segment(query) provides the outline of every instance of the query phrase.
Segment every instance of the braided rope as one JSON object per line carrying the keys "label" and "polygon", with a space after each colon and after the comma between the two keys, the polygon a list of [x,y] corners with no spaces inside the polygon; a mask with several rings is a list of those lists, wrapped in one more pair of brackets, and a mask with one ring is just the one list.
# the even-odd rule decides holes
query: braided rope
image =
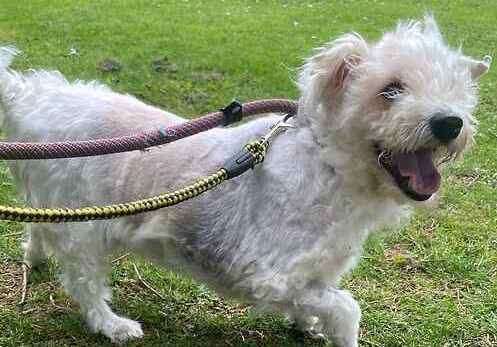
{"label": "braided rope", "polygon": [[[125,203],[102,206],[93,206],[73,209],[67,208],[41,208],[0,206],[0,220],[8,220],[21,222],[44,223],[81,222],[93,220],[101,220],[112,219],[125,216],[129,216],[151,211],[175,205],[184,201],[200,195],[205,192],[217,186],[224,181],[228,179],[228,174],[226,169],[222,168],[217,171],[188,185],[181,189],[148,198]],[[267,143],[259,141],[248,143],[245,147],[255,160],[255,164],[261,163],[264,159],[267,148]]]}
{"label": "braided rope", "polygon": [[[94,140],[63,142],[41,143],[13,142],[0,142],[0,160],[49,159],[93,156],[139,150],[172,142],[222,125],[224,120],[224,112],[218,111],[203,116],[171,127],[148,130],[132,135]],[[283,113],[296,114],[298,104],[294,101],[282,99],[268,99],[249,102],[242,105],[242,117],[266,113]]]}

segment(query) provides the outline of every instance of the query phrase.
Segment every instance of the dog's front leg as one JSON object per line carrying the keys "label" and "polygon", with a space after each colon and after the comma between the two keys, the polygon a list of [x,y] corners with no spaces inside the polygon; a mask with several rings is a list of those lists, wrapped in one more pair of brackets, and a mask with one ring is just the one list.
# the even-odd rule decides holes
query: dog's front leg
{"label": "dog's front leg", "polygon": [[349,292],[331,287],[327,288],[309,288],[295,301],[294,308],[294,318],[299,327],[317,337],[321,337],[330,338],[336,346],[343,347],[354,347],[358,346],[359,323],[361,315],[361,311],[359,305]]}

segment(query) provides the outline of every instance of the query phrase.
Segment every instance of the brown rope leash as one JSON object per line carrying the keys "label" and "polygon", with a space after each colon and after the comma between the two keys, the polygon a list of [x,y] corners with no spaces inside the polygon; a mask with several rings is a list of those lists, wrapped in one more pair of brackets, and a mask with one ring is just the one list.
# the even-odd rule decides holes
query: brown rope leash
{"label": "brown rope leash", "polygon": [[138,150],[142,150],[172,142],[222,125],[229,125],[249,116],[273,112],[277,113],[296,114],[298,105],[296,101],[281,99],[268,99],[249,102],[242,105],[236,102],[217,112],[210,113],[201,117],[174,126],[154,129],[127,136],[81,141],[42,143],[14,142],[0,142],[0,160],[50,159],[94,156]]}

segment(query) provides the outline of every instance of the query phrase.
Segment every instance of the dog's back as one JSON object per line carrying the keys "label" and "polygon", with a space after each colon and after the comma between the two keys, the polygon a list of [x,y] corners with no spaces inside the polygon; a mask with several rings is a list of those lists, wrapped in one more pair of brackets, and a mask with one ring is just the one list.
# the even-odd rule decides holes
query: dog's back
{"label": "dog's back", "polygon": [[[70,83],[57,71],[32,70],[25,74],[20,74],[11,70],[9,66],[17,52],[13,47],[0,47],[0,95],[7,131],[10,137],[14,137],[18,140],[41,141],[55,141],[117,136],[127,134],[156,126],[166,126],[184,121],[180,117],[147,105],[128,95],[122,95],[114,93],[107,87],[96,82],[87,82],[77,81]],[[15,126],[20,122],[24,123],[22,127]]]}
{"label": "dog's back", "polygon": [[[9,141],[32,142],[49,142],[93,139],[127,135],[159,126],[166,126],[183,122],[182,118],[145,104],[133,97],[112,92],[109,88],[96,82],[68,81],[57,71],[32,70],[23,75],[8,68],[18,51],[11,47],[0,47],[0,111],[2,118],[2,129]],[[137,156],[137,152],[104,157],[82,158],[41,161],[13,161],[9,164],[19,190],[24,193],[24,197],[29,204],[60,204],[78,205],[89,201],[85,199],[89,194],[73,192],[68,196],[33,187],[34,182],[54,183],[57,188],[66,185],[72,186],[71,181],[77,186],[85,180],[85,172],[92,171],[91,167],[99,167],[113,164],[115,158],[123,159]],[[39,196],[43,191],[50,195]]]}

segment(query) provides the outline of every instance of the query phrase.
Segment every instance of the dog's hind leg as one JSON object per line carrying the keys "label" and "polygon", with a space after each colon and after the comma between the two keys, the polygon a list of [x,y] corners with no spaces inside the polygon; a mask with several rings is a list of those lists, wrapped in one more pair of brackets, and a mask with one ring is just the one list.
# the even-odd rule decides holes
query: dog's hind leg
{"label": "dog's hind leg", "polygon": [[341,347],[358,347],[358,342],[359,324],[361,313],[360,308],[358,304],[349,292],[333,288],[314,288],[308,290],[298,299],[295,302],[293,318],[302,329],[316,336],[322,336],[331,338],[335,345]]}
{"label": "dog's hind leg", "polygon": [[45,230],[42,226],[38,225],[31,225],[29,224],[25,226],[25,234],[26,240],[22,243],[22,247],[24,251],[24,261],[29,267],[34,268],[36,267],[45,261],[47,257],[46,253],[44,249],[43,240],[43,234]]}
{"label": "dog's hind leg", "polygon": [[117,315],[112,311],[108,304],[111,298],[111,290],[106,283],[110,268],[106,255],[103,233],[82,226],[73,233],[69,232],[59,239],[57,247],[54,251],[58,261],[62,268],[62,282],[67,293],[79,303],[81,312],[84,316],[89,327],[94,332],[99,332],[108,337],[114,342],[121,343],[130,339],[143,337],[143,333],[139,323]]}

